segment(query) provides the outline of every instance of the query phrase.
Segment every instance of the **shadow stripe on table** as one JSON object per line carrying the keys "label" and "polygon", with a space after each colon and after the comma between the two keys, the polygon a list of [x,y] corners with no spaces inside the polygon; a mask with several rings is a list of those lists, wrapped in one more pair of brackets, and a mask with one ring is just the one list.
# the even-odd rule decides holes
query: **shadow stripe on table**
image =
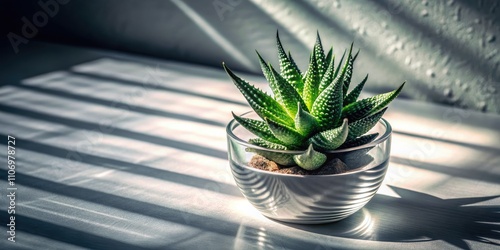
{"label": "shadow stripe on table", "polygon": [[[141,141],[145,141],[154,144],[174,148],[181,150],[200,154],[225,160],[227,159],[227,153],[224,151],[190,143],[146,134],[115,127],[110,127],[111,132],[107,133],[104,131],[100,131],[104,134],[108,134]],[[71,127],[88,130],[98,129],[100,125],[96,123],[89,122],[68,118],[46,113],[42,113],[12,106],[0,104],[0,109],[8,113],[30,117],[36,119],[62,124]]]}
{"label": "shadow stripe on table", "polygon": [[[179,210],[162,205],[155,204],[117,195],[94,190],[83,187],[68,185],[18,172],[16,175],[16,185],[25,186],[52,193],[110,207],[166,221],[187,225],[205,230],[214,232],[225,235],[234,236],[239,226],[237,223],[216,218],[212,218],[192,213],[185,210]],[[3,170],[0,174],[0,176],[7,178]]]}
{"label": "shadow stripe on table", "polygon": [[[198,188],[203,189],[209,189],[212,191],[238,197],[242,196],[235,186],[194,176],[192,176],[163,169],[159,169],[143,165],[115,159],[90,154],[81,152],[76,152],[80,157],[80,162],[88,164],[95,165],[100,167],[113,169],[143,176],[159,179],[159,180],[173,182]],[[43,143],[36,142],[17,137],[18,143],[18,148],[32,151],[60,158],[67,158],[68,154],[73,151]],[[6,138],[7,135],[0,134],[0,137]]]}
{"label": "shadow stripe on table", "polygon": [[[90,233],[66,226],[59,225],[20,214],[16,214],[16,221],[20,222],[16,229],[22,232],[25,232],[43,237],[77,246],[93,249],[136,249],[140,250],[153,249],[153,248],[144,247],[139,245],[131,244],[98,235]],[[20,238],[21,243],[22,245],[22,241]]]}
{"label": "shadow stripe on table", "polygon": [[[499,184],[498,183],[500,179],[500,175],[490,172],[483,172],[479,170],[467,168],[464,168],[464,166],[456,167],[451,167],[437,164],[433,163],[429,163],[411,159],[403,158],[404,157],[391,156],[390,161],[394,163],[410,166],[421,169],[437,172],[451,176],[460,177],[466,179],[478,180],[488,182],[495,184]],[[497,166],[491,166],[496,168]]]}
{"label": "shadow stripe on table", "polygon": [[63,91],[45,88],[29,85],[14,85],[15,87],[27,89],[33,91],[40,92],[45,94],[54,95],[73,100],[77,100],[114,108],[137,112],[139,113],[165,117],[182,120],[200,123],[210,125],[222,127],[226,127],[226,124],[212,120],[205,119],[183,114],[176,113],[134,105],[126,103],[109,100],[87,96],[77,94]]}
{"label": "shadow stripe on table", "polygon": [[[198,97],[231,104],[248,107],[248,104],[244,102],[232,100],[224,98],[195,92],[171,87],[163,86],[158,86],[156,85],[153,89],[160,90],[187,95]],[[108,81],[120,84],[137,87],[144,87],[144,84],[135,81],[122,79],[116,77],[100,75],[90,73],[86,73],[77,71],[71,71],[72,74],[78,75],[91,78],[97,81]],[[229,79],[228,82],[229,84]]]}

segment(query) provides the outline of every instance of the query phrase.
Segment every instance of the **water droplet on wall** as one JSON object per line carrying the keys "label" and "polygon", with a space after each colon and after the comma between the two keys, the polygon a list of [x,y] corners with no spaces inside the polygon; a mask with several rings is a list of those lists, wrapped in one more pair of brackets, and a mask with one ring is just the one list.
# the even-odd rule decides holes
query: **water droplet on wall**
{"label": "water droplet on wall", "polygon": [[390,55],[394,53],[397,49],[396,46],[392,45],[388,47],[386,51],[386,53]]}
{"label": "water droplet on wall", "polygon": [[340,9],[341,7],[341,5],[339,1],[334,1],[333,4],[334,7]]}
{"label": "water droplet on wall", "polygon": [[494,42],[496,39],[495,35],[491,34],[489,34],[486,38],[486,40],[490,43]]}
{"label": "water droplet on wall", "polygon": [[397,49],[402,50],[404,47],[404,45],[402,41],[398,41],[400,42],[396,43],[396,45],[395,45]]}
{"label": "water droplet on wall", "polygon": [[427,17],[429,15],[428,11],[424,9],[424,10],[421,11],[420,15],[423,17]]}
{"label": "water droplet on wall", "polygon": [[317,4],[318,8],[322,9],[328,7],[327,4],[327,2],[325,2],[319,1],[321,2],[317,2]]}
{"label": "water droplet on wall", "polygon": [[411,63],[411,57],[407,56],[405,59],[405,63],[406,65],[410,65]]}
{"label": "water droplet on wall", "polygon": [[469,89],[469,85],[465,83],[465,84],[462,85],[462,89],[465,91],[467,91]]}
{"label": "water droplet on wall", "polygon": [[487,105],[485,101],[482,101],[477,104],[477,108],[481,111],[484,111],[482,112],[486,111],[487,107]]}
{"label": "water droplet on wall", "polygon": [[358,33],[363,36],[367,34],[366,29],[362,27],[361,26],[358,30]]}
{"label": "water droplet on wall", "polygon": [[474,29],[472,28],[474,27],[470,27],[466,29],[467,34],[468,33],[472,33]]}
{"label": "water droplet on wall", "polygon": [[445,88],[443,91],[443,95],[450,98],[451,96],[452,98],[453,94],[451,88]]}
{"label": "water droplet on wall", "polygon": [[442,55],[442,60],[441,60],[444,65],[448,64],[450,60],[450,56],[447,54],[443,56]]}
{"label": "water droplet on wall", "polygon": [[390,36],[388,40],[389,43],[397,42],[396,41],[400,38],[396,35],[392,36]]}
{"label": "water droplet on wall", "polygon": [[412,66],[413,69],[417,69],[421,68],[422,64],[419,60],[418,62],[414,63]]}
{"label": "water droplet on wall", "polygon": [[492,51],[486,55],[486,59],[490,59],[494,57],[498,52],[498,50],[496,49]]}
{"label": "water droplet on wall", "polygon": [[450,104],[455,105],[459,102],[459,99],[455,97],[454,98],[450,98],[449,101]]}
{"label": "water droplet on wall", "polygon": [[460,21],[461,19],[461,9],[459,6],[456,10],[454,17],[455,22],[456,21]]}
{"label": "water droplet on wall", "polygon": [[427,69],[426,74],[428,77],[433,77],[431,78],[435,77],[435,74],[433,70],[431,69]]}

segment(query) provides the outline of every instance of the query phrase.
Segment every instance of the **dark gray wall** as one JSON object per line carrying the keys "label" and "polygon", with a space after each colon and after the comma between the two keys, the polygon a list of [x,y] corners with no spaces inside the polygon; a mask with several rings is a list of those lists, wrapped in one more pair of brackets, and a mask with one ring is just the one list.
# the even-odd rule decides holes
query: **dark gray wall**
{"label": "dark gray wall", "polygon": [[[498,1],[476,1],[458,0],[436,1],[409,1],[387,0],[341,1],[303,0],[299,1],[229,0],[146,0],[73,0],[65,4],[59,4],[59,10],[39,29],[35,39],[128,51],[175,60],[204,64],[219,68],[223,60],[232,68],[253,73],[260,73],[254,50],[259,50],[269,61],[276,63],[275,32],[279,30],[286,48],[292,51],[296,60],[303,69],[306,65],[309,51],[314,42],[316,30],[320,32],[325,46],[334,45],[335,53],[340,54],[353,40],[361,52],[354,73],[354,80],[359,81],[366,73],[370,74],[368,88],[374,91],[383,91],[394,88],[404,81],[408,82],[404,93],[407,97],[500,114],[500,85],[499,22]],[[23,24],[22,17],[31,18],[44,9],[35,1],[2,1],[1,12],[4,38],[3,43],[9,45],[6,36],[9,32],[20,34]],[[30,43],[18,45],[20,51]]]}

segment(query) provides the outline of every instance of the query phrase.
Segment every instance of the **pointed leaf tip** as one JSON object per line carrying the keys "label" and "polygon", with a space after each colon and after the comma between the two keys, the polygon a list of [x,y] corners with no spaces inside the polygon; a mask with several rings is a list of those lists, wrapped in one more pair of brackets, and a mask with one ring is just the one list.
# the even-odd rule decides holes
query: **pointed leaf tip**
{"label": "pointed leaf tip", "polygon": [[321,150],[327,151],[334,150],[343,144],[346,140],[348,136],[349,132],[348,120],[344,119],[341,126],[334,129],[329,130],[321,132],[311,137],[310,142],[314,145]]}
{"label": "pointed leaf tip", "polygon": [[344,98],[344,102],[343,106],[345,107],[350,104],[356,102],[368,78],[368,73],[365,78]]}
{"label": "pointed leaf tip", "polygon": [[313,170],[317,169],[323,165],[326,161],[327,160],[327,156],[319,152],[315,151],[312,144],[310,144],[307,150],[302,154],[297,155],[293,156],[295,163],[302,168],[308,170]]}
{"label": "pointed leaf tip", "polygon": [[316,117],[318,121],[321,128],[326,130],[332,128],[336,125],[339,120],[341,114],[343,103],[342,89],[343,85],[339,78],[332,83],[324,90],[319,95],[313,104],[311,110],[311,114]]}
{"label": "pointed leaf tip", "polygon": [[308,137],[313,133],[319,128],[319,125],[315,117],[302,108],[302,104],[298,103],[298,109],[297,113],[295,117],[295,127],[298,132],[306,137]]}
{"label": "pointed leaf tip", "polygon": [[256,113],[262,118],[267,118],[280,123],[293,126],[293,118],[289,117],[287,113],[280,104],[265,92],[237,76],[227,67],[225,67],[227,74],[229,75],[233,82],[243,95],[249,104]]}
{"label": "pointed leaf tip", "polygon": [[349,132],[348,136],[346,140],[349,141],[353,140],[359,136],[363,135],[376,125],[387,109],[386,107],[378,112],[369,116],[368,116],[356,121],[349,124]]}
{"label": "pointed leaf tip", "polygon": [[266,123],[264,121],[251,119],[243,117],[238,116],[236,115],[232,112],[234,119],[242,126],[249,131],[259,137],[267,141],[275,143],[281,143],[273,134]]}
{"label": "pointed leaf tip", "polygon": [[305,106],[301,97],[299,94],[287,80],[285,79],[269,64],[269,68],[274,79],[275,89],[275,95],[280,95],[281,102],[287,111],[291,118],[295,117],[297,110],[297,104]]}
{"label": "pointed leaf tip", "polygon": [[294,87],[299,94],[302,94],[303,88],[303,83],[301,74],[296,64],[293,60],[290,53],[287,55],[280,40],[278,33],[277,32],[276,47],[277,45],[279,63],[280,67],[281,76]]}
{"label": "pointed leaf tip", "polygon": [[304,137],[293,128],[281,124],[273,121],[269,119],[265,119],[266,123],[268,124],[269,128],[276,138],[282,142],[282,144],[288,147],[295,148],[299,147],[303,144]]}

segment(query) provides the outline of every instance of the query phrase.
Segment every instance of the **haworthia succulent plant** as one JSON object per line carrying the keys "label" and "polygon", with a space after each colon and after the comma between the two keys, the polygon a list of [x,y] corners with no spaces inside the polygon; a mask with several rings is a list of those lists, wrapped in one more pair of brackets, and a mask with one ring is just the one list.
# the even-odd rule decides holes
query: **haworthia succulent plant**
{"label": "haworthia succulent plant", "polygon": [[[280,73],[276,70],[257,53],[263,73],[269,83],[273,96],[268,94],[237,76],[223,62],[223,67],[255,112],[262,120],[250,119],[233,114],[236,121],[257,137],[248,142],[259,147],[246,149],[259,154],[283,166],[297,165],[307,170],[313,170],[322,166],[326,160],[330,151],[363,145],[371,142],[377,137],[378,133],[364,135],[379,121],[386,110],[388,104],[398,96],[404,87],[404,83],[393,91],[358,100],[360,94],[368,79],[368,75],[356,86],[349,92],[355,61],[359,53],[352,54],[353,44],[345,51],[336,67],[335,58],[333,47],[325,54],[319,32],[310,57],[308,70],[302,73],[294,61],[290,52],[286,53],[278,34],[277,39],[279,65]],[[282,153],[289,150],[306,150],[301,154]]]}

